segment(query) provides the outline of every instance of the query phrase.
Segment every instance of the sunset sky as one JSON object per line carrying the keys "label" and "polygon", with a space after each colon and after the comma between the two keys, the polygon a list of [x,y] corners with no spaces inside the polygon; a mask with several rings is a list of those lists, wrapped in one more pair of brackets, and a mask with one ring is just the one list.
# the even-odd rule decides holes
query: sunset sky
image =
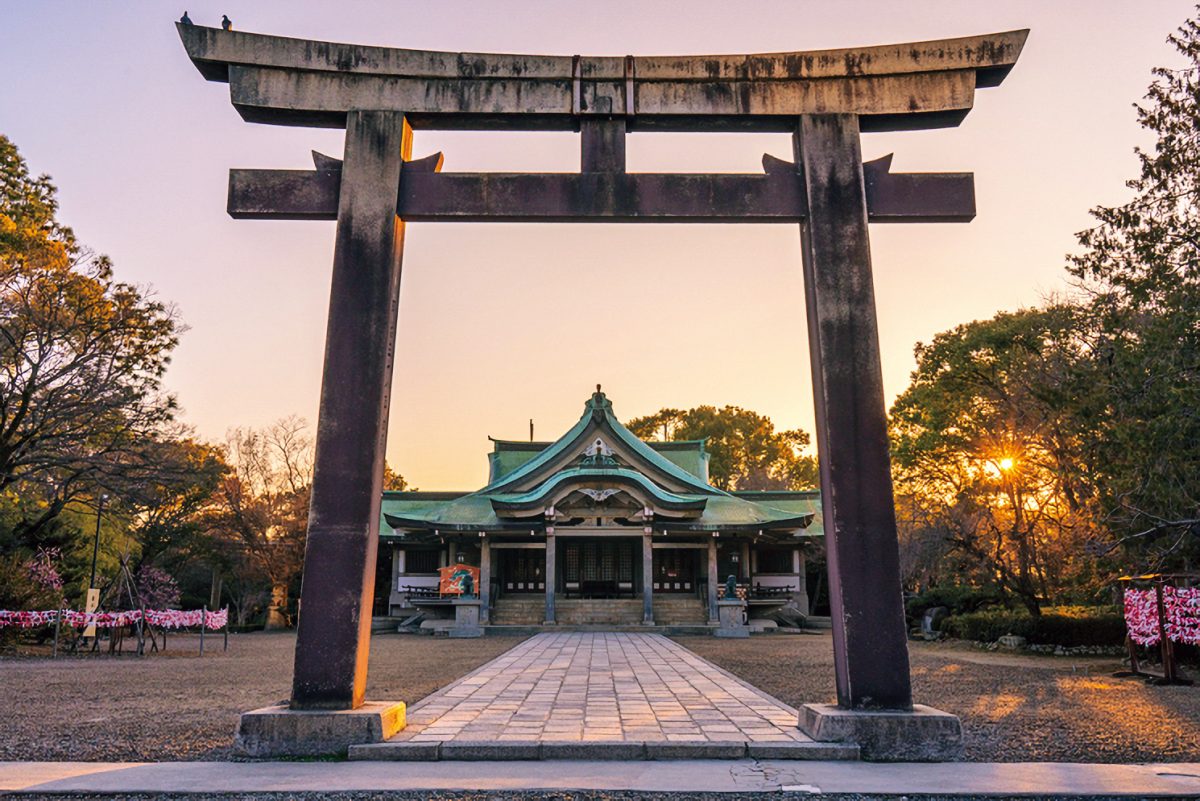
{"label": "sunset sky", "polygon": [[[901,42],[1031,28],[1018,66],[1000,87],[978,92],[975,109],[958,129],[864,136],[866,159],[895,152],[893,171],[974,171],[979,216],[967,225],[873,226],[871,232],[885,384],[889,401],[907,385],[914,344],[957,324],[1034,303],[1068,288],[1062,265],[1092,205],[1122,202],[1137,167],[1133,146],[1146,143],[1131,106],[1145,93],[1152,67],[1178,61],[1165,39],[1194,9],[1177,0],[1060,2],[497,2],[224,2],[186,6],[196,24],[216,25],[226,12],[240,30],[316,39],[428,49],[599,55],[770,52]],[[538,438],[556,438],[577,419],[593,386],[601,382],[623,420],[669,406],[737,404],[769,415],[779,427],[813,427],[798,231],[794,225],[687,226],[412,224],[407,233],[388,459],[421,489],[474,489],[485,481],[487,437],[524,439],[533,417]],[[0,131],[15,142],[35,172],[50,173],[60,190],[60,217],[90,246],[113,257],[119,278],[147,286],[177,307],[187,327],[166,380],[201,437],[219,439],[232,426],[260,426],[294,413],[315,424],[335,223],[234,221],[224,213],[228,168],[311,168],[310,149],[340,157],[343,132],[246,124],[230,105],[227,85],[205,82],[187,60],[172,23],[184,11],[159,2],[6,4],[0,35]],[[417,132],[413,156],[445,152],[445,170],[574,171],[580,162],[576,134]],[[630,170],[758,172],[764,151],[791,160],[788,135],[634,134],[628,140]]]}

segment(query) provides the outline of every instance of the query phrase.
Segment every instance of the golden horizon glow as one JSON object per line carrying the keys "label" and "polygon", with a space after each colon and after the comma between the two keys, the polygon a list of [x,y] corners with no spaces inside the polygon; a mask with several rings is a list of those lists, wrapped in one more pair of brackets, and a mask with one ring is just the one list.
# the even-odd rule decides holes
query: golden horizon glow
{"label": "golden horizon glow", "polygon": [[[301,0],[228,0],[227,5],[190,8],[196,24],[211,24],[227,12],[240,29],[295,37],[444,51],[571,54],[762,53],[899,43],[1031,28],[1020,61],[1001,86],[981,93],[961,126],[929,131],[865,134],[864,160],[895,153],[894,172],[974,172],[978,217],[968,225],[871,225],[871,248],[884,389],[888,404],[909,385],[914,346],[962,323],[1036,304],[1068,288],[1063,255],[1076,249],[1075,232],[1091,225],[1088,208],[1125,202],[1138,165],[1133,147],[1149,144],[1132,108],[1152,81],[1151,68],[1178,62],[1165,38],[1195,12],[1191,0],[964,3],[960,0],[769,2],[735,15],[724,0],[694,0],[686,9],[660,0],[614,0],[595,4],[392,0],[341,5]],[[555,439],[573,426],[596,382],[602,382],[622,421],[669,407],[734,404],[769,416],[778,429],[815,430],[799,234],[795,225],[583,225],[413,224],[407,229],[387,455],[390,465],[421,490],[471,490],[486,484],[488,436],[524,440],[533,417],[538,439]],[[232,220],[224,213],[229,168],[312,169],[310,150],[341,155],[343,131],[245,124],[231,104],[227,85],[205,82],[185,57],[173,24],[181,10],[141,4],[16,3],[7,6],[0,69],[25,78],[6,84],[0,124],[36,174],[49,173],[60,190],[60,218],[89,247],[112,257],[117,279],[152,288],[188,325],[165,380],[199,438],[220,442],[231,427],[260,427],[295,413],[316,426],[335,224]],[[443,151],[446,171],[577,171],[580,134],[417,130],[413,145],[416,158]],[[627,142],[629,171],[761,173],[763,153],[792,160],[792,139],[785,133],[688,134],[635,132]],[[1035,453],[1018,474],[1037,473]],[[55,113],[34,113],[51,96]]]}

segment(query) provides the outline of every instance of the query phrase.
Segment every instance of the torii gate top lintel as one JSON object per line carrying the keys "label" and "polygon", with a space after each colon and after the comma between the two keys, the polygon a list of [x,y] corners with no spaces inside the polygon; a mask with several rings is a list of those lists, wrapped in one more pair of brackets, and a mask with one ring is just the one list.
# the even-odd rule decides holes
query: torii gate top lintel
{"label": "torii gate top lintel", "polygon": [[767,54],[671,56],[561,56],[442,52],[323,42],[180,24],[178,30],[188,55],[207,80],[229,82],[232,102],[246,120],[274,124],[343,127],[351,109],[402,110],[415,128],[520,129],[573,129],[582,116],[624,115],[631,130],[792,130],[800,114],[847,113],[859,115],[861,131],[957,126],[972,106],[975,88],[998,86],[1014,65],[1029,33],[1025,30],[904,44]]}

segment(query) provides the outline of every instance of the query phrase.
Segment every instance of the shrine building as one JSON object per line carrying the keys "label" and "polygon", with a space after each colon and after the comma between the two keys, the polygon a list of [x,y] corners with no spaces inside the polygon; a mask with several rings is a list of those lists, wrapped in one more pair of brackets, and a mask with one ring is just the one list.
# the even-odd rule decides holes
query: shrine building
{"label": "shrine building", "polygon": [[450,615],[450,599],[439,593],[439,568],[460,563],[479,567],[480,618],[487,625],[713,625],[728,576],[734,576],[752,617],[786,605],[808,614],[806,555],[821,547],[823,536],[819,491],[723,491],[708,483],[709,456],[704,441],[642,441],[618,421],[607,397],[597,386],[578,422],[556,442],[492,441],[488,486],[472,492],[389,491],[383,494],[375,614],[400,617],[419,608],[436,617]]}

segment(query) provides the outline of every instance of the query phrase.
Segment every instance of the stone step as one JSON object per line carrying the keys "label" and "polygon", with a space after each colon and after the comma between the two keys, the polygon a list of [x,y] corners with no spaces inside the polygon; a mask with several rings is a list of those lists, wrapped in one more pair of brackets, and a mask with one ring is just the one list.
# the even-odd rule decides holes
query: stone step
{"label": "stone step", "polygon": [[349,746],[348,758],[355,761],[518,760],[613,760],[716,759],[831,760],[856,760],[859,756],[859,747],[852,744],[805,742],[760,743],[741,741],[699,742],[631,741],[597,742],[544,741],[532,739],[527,742],[460,741],[434,742],[393,741]]}
{"label": "stone step", "polygon": [[[641,624],[643,603],[642,598],[622,599],[583,599],[557,597],[556,602],[556,619],[560,624],[575,625],[630,625]],[[708,621],[707,607],[704,602],[694,596],[654,597],[653,606],[656,623],[667,625],[702,625]],[[543,622],[544,614],[544,597],[513,596],[500,598],[495,603],[489,620],[496,625],[537,625]]]}

